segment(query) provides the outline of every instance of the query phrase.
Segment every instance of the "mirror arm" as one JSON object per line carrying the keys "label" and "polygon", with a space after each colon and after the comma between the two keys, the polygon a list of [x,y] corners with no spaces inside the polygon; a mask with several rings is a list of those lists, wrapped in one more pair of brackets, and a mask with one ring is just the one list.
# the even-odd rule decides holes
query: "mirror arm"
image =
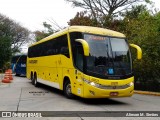
{"label": "mirror arm", "polygon": [[139,46],[134,44],[130,44],[130,46],[136,49],[137,49],[137,59],[140,59],[138,60],[142,59],[142,50]]}
{"label": "mirror arm", "polygon": [[77,39],[74,41],[76,41],[82,44],[84,52],[85,57],[86,56],[89,56],[89,46],[87,42],[85,40],[81,39]]}

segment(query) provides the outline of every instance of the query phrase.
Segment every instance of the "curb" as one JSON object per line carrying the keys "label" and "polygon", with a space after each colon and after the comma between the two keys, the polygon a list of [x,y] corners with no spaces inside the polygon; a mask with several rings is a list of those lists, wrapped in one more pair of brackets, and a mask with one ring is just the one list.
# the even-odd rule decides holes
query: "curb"
{"label": "curb", "polygon": [[155,92],[145,91],[134,90],[134,93],[137,94],[150,95],[156,96],[160,96],[160,93],[159,92]]}

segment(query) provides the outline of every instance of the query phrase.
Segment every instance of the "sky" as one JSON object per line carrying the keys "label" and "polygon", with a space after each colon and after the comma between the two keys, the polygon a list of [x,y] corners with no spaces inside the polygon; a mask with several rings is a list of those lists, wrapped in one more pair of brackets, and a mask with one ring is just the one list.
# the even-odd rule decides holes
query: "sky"
{"label": "sky", "polygon": [[[54,23],[52,23],[54,20],[61,28],[68,26],[67,21],[68,23],[70,19],[74,18],[74,17],[78,11],[82,11],[82,9],[80,8],[73,8],[73,6],[69,3],[68,3],[64,0],[0,0],[0,13],[14,20],[31,31],[42,30],[44,30],[43,26],[43,22],[45,21],[50,24],[52,25]],[[153,0],[151,1],[155,2],[155,7],[159,9],[160,11],[160,0]],[[27,49],[27,47],[23,47],[24,51],[28,50]],[[49,21],[53,21],[51,22]]]}
{"label": "sky", "polygon": [[[0,13],[3,14],[19,23],[23,26],[27,28],[32,31],[38,30],[42,30],[43,28],[43,22],[45,21],[52,24],[50,21],[56,21],[61,27],[65,27],[68,25],[67,22],[76,15],[77,12],[83,10],[80,8],[73,8],[71,4],[66,2],[65,0],[0,0]],[[159,8],[160,11],[160,0],[151,0],[156,3],[155,4],[156,8]]]}
{"label": "sky", "polygon": [[80,8],[73,8],[71,4],[63,0],[0,0],[0,13],[3,14],[19,23],[23,26],[27,28],[32,31],[43,29],[43,25],[42,25],[44,21],[50,23],[50,21],[55,21],[62,27],[64,27],[68,25],[67,22],[76,15],[77,12],[80,11]]}

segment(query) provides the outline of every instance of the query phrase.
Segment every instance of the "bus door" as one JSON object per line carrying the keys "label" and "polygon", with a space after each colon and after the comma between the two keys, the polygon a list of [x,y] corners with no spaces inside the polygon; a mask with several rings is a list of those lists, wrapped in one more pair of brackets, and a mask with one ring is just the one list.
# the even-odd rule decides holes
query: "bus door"
{"label": "bus door", "polygon": [[73,49],[75,50],[74,53],[74,62],[76,67],[75,74],[75,84],[76,82],[75,89],[75,94],[79,96],[83,96],[83,85],[84,87],[83,82],[83,80],[82,80],[84,77],[83,70],[84,72],[84,53],[82,45],[80,43],[76,43],[76,47]]}
{"label": "bus door", "polygon": [[69,68],[70,68],[70,64],[69,51],[67,47],[62,47],[60,51],[60,55],[58,56],[57,65],[57,75],[59,84],[62,85],[63,81],[63,77],[67,74],[72,74],[69,72],[71,72]]}

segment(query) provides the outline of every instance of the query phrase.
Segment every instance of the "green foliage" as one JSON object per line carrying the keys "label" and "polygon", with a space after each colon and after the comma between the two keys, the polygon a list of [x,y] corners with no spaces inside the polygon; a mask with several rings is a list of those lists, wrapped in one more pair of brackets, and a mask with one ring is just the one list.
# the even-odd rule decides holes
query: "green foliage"
{"label": "green foliage", "polygon": [[93,26],[100,26],[100,23],[96,22],[91,16],[92,15],[87,14],[87,11],[83,11],[81,12],[77,12],[76,16],[72,19],[69,19],[71,20],[67,23],[71,26],[74,25],[78,25]]}
{"label": "green foliage", "polygon": [[47,22],[43,22],[44,29],[45,27],[47,29],[47,33],[50,34],[51,34],[55,31],[52,29],[52,25],[48,24]]}
{"label": "green foliage", "polygon": [[[142,48],[143,53],[143,57],[141,61],[134,60],[133,63],[134,63],[135,81],[147,86],[152,83],[158,83],[154,85],[156,86],[160,86],[159,82],[160,84],[160,73],[159,75],[160,67],[160,32],[159,34],[160,26],[160,13],[153,15],[150,12],[145,6],[135,6],[131,11],[127,11],[124,19],[123,20],[125,27],[126,28],[121,30],[126,34],[128,38],[130,43],[134,43],[138,45]],[[149,87],[146,87],[146,91],[147,89]],[[139,88],[142,89],[144,88]]]}
{"label": "green foliage", "polygon": [[0,69],[2,69],[6,63],[7,62],[10,60],[12,54],[13,54],[18,51],[19,51],[20,46],[25,43],[28,39],[29,31],[25,28],[19,25],[19,24],[5,16],[0,14],[0,59],[1,57],[0,62]]}
{"label": "green foliage", "polygon": [[5,62],[9,60],[11,55],[11,42],[10,38],[5,36],[6,37],[0,36],[0,59],[1,57],[0,62],[0,67],[2,70],[4,63],[5,65]]}
{"label": "green foliage", "polygon": [[[160,91],[160,73],[159,75],[160,69],[160,12],[156,13],[157,14],[152,14],[152,11],[148,10],[146,5],[139,5],[137,6],[132,6],[132,8],[130,11],[128,10],[122,14],[121,15],[121,19],[113,19],[110,21],[105,21],[108,23],[105,23],[107,27],[107,28],[118,31],[123,33],[127,36],[129,43],[133,43],[139,45],[142,49],[143,53],[143,57],[142,60],[139,60],[133,59],[134,71],[136,87],[137,89],[148,90]],[[70,23],[74,23],[82,25],[87,25],[96,26],[96,24],[94,24],[93,19],[89,16],[76,16],[75,17],[73,20],[72,18]],[[132,57],[136,59],[136,52],[132,50]],[[84,21],[84,17],[88,19]],[[102,26],[106,28],[104,24]],[[90,22],[85,22],[85,21],[89,21]]]}
{"label": "green foliage", "polygon": [[51,27],[53,26],[47,23],[48,22],[43,22],[43,25],[45,29],[45,31],[35,31],[34,33],[36,36],[36,41],[39,41],[44,38],[54,33],[55,32],[57,31],[55,30]]}
{"label": "green foliage", "polygon": [[36,36],[36,41],[40,41],[42,39],[50,35],[49,33],[45,33],[44,31],[35,31],[34,33]]}
{"label": "green foliage", "polygon": [[5,70],[12,68],[11,67],[11,62],[5,62],[4,67],[3,65],[4,69]]}
{"label": "green foliage", "polygon": [[[156,67],[157,62],[154,61],[158,59],[159,59],[160,53],[159,44],[160,42],[159,37],[159,33],[158,28],[159,30],[158,24],[159,24],[156,18],[155,20],[156,15],[154,16],[150,15],[148,11],[145,11],[140,14],[139,14],[138,18],[130,20],[126,27],[127,27],[127,31],[128,30],[131,32],[127,32],[131,34],[127,34],[128,38],[132,41],[129,41],[137,44],[141,47],[143,51],[143,55],[142,66],[141,67],[146,69],[147,68],[149,67],[150,69],[147,70],[149,74],[144,78],[147,79],[154,79],[156,76],[153,75],[152,71],[157,72],[155,71],[159,69],[152,70],[153,66]],[[147,76],[150,75],[151,77]]]}
{"label": "green foliage", "polygon": [[135,5],[139,3],[143,3],[142,2],[145,4],[151,4],[150,0],[64,0],[71,3],[73,3],[71,4],[75,7],[80,7],[84,9],[85,11],[90,12],[90,16],[89,17],[94,20],[96,24],[99,23],[100,23],[102,27],[108,27],[108,26],[112,21],[112,20],[116,18],[117,14],[118,15],[125,10],[130,9],[131,7],[131,5]]}

